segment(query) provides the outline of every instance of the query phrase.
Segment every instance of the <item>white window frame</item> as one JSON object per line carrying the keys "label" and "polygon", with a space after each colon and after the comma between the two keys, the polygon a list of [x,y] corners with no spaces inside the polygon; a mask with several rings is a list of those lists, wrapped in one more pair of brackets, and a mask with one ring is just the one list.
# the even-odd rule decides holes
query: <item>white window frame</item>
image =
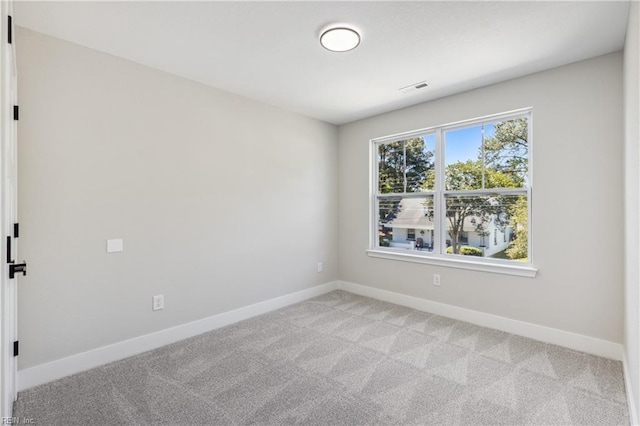
{"label": "white window frame", "polygon": [[[533,263],[532,204],[533,174],[533,140],[532,136],[533,120],[532,107],[507,112],[391,135],[370,140],[370,226],[368,255],[372,257],[480,271],[528,277],[535,277],[537,270]],[[464,195],[466,191],[447,191],[444,187],[445,178],[444,165],[444,133],[447,131],[521,117],[526,117],[528,121],[528,186],[524,188],[488,189],[468,191],[469,195],[477,195],[478,193],[527,194],[528,220],[528,262],[446,254],[445,216],[443,208],[446,194]],[[424,136],[428,134],[435,134],[435,187],[433,191],[396,194],[378,194],[378,166],[377,162],[378,148],[380,144]],[[379,199],[398,197],[414,198],[434,197],[434,237],[433,252],[415,251],[396,248],[379,246],[378,231]],[[493,240],[491,235],[488,239]]]}

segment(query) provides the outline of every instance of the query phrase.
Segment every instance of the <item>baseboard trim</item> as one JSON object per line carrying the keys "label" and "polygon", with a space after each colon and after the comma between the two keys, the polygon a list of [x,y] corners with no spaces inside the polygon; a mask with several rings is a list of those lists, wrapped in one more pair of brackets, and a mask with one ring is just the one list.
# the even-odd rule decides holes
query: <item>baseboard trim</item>
{"label": "baseboard trim", "polygon": [[106,346],[18,371],[17,384],[20,391],[115,361],[138,354],[231,324],[327,293],[336,289],[339,283],[334,281],[292,293],[188,323]]}
{"label": "baseboard trim", "polygon": [[629,415],[630,425],[635,426],[639,425],[637,413],[637,409],[634,396],[633,391],[630,385],[631,381],[630,373],[629,369],[628,364],[627,352],[624,350],[622,364],[623,362],[623,370],[624,378],[628,409]]}
{"label": "baseboard trim", "polygon": [[620,361],[623,359],[623,348],[622,344],[526,322],[428,300],[350,282],[338,281],[336,288],[364,296],[400,305],[446,317],[471,323],[482,326],[507,332],[540,341]]}

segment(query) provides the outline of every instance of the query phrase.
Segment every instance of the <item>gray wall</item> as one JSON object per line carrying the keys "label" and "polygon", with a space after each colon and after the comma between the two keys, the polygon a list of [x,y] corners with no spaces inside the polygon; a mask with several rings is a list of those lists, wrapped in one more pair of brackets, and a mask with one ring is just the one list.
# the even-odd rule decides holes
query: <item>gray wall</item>
{"label": "gray wall", "polygon": [[[624,217],[623,212],[623,149],[622,54],[618,52],[586,61],[494,85],[341,126],[339,130],[339,276],[343,280],[616,342],[622,342]],[[540,268],[537,277],[532,279],[372,258],[367,256],[369,204],[369,139],[377,137],[516,109],[533,106],[533,226],[534,262]],[[441,288],[431,285],[433,272],[441,274]]]}
{"label": "gray wall", "polygon": [[630,8],[629,20],[624,55],[624,96],[625,118],[625,260],[625,332],[624,339],[628,373],[627,389],[631,391],[635,410],[640,409],[640,314],[640,210],[639,206],[640,194],[640,51],[640,3],[632,2]]}
{"label": "gray wall", "polygon": [[[20,365],[21,369],[311,287],[337,279],[337,127],[285,111],[23,29],[17,30],[20,118],[19,123],[21,256],[29,261],[29,275],[20,281],[19,304]],[[105,239],[124,238],[124,253],[106,254]],[[165,295],[165,310],[151,311],[151,297],[157,294]],[[324,273],[316,273],[319,261],[324,262]]]}

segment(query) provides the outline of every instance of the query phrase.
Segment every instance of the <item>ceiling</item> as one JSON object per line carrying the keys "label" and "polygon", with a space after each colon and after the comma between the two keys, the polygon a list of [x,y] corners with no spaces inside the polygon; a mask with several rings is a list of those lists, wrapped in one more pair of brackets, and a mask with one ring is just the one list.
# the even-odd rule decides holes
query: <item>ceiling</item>
{"label": "ceiling", "polygon": [[[629,2],[544,2],[534,1],[436,2],[372,1],[368,2],[290,1],[286,2],[206,1],[143,2],[127,1],[99,2],[23,2],[14,3],[14,17],[18,25],[250,98],[335,124],[341,124],[407,106],[623,49]],[[319,46],[318,35],[328,24],[347,23],[361,30],[362,42],[356,50],[333,54]],[[398,89],[425,80],[430,86],[407,94]]]}

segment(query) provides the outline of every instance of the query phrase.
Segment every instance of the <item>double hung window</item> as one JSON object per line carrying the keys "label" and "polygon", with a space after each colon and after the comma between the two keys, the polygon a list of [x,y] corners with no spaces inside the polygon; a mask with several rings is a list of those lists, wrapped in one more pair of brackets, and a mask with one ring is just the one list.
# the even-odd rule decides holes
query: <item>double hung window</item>
{"label": "double hung window", "polygon": [[399,254],[401,259],[418,258],[453,262],[524,267],[531,266],[530,222],[531,198],[531,110],[522,110],[514,112],[372,140],[373,177],[371,254]]}

